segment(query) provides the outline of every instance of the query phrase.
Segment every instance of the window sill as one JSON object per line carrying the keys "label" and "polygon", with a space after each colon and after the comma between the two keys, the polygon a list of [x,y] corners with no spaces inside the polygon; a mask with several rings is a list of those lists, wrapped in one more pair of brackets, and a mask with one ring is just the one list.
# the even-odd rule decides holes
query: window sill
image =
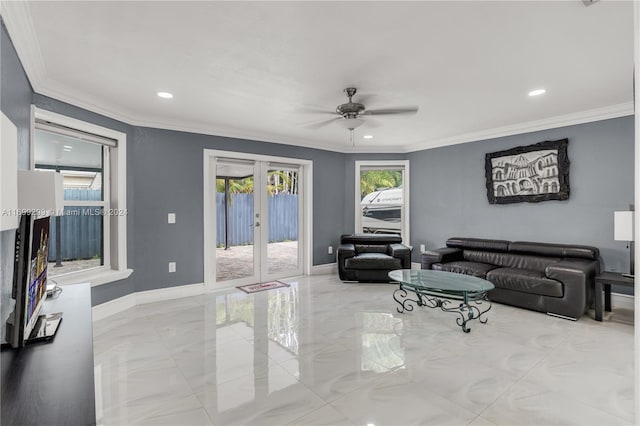
{"label": "window sill", "polygon": [[89,282],[92,287],[110,283],[128,278],[132,273],[134,269],[115,270],[103,268],[99,268],[91,270],[76,272],[50,278],[52,280],[61,286],[73,284]]}

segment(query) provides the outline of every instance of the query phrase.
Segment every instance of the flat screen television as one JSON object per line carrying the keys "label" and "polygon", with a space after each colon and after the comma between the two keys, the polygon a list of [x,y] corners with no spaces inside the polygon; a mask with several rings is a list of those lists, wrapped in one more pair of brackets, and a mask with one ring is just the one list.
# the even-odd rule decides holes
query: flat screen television
{"label": "flat screen television", "polygon": [[36,334],[41,320],[40,312],[46,298],[48,254],[49,244],[50,217],[34,218],[30,215],[21,215],[19,226],[16,231],[15,250],[12,296],[15,300],[14,310],[7,321],[6,340],[11,346],[15,348],[24,346],[27,340]]}

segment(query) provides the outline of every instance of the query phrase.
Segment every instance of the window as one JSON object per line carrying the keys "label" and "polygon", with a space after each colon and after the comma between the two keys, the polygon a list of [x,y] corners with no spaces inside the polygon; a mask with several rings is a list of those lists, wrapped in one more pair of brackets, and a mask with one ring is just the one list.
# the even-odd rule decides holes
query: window
{"label": "window", "polygon": [[48,261],[50,262],[49,275],[61,284],[90,281],[93,286],[125,278],[131,273],[126,264],[126,180],[125,170],[126,158],[126,138],[125,134],[39,109],[34,108],[34,127],[32,133],[32,168],[43,170],[53,170],[63,175],[64,187],[64,215],[51,218],[51,235]]}
{"label": "window", "polygon": [[396,161],[356,161],[356,185],[356,211],[355,224],[356,232],[371,233],[391,233],[401,235],[405,243],[409,245],[409,162],[402,160]]}

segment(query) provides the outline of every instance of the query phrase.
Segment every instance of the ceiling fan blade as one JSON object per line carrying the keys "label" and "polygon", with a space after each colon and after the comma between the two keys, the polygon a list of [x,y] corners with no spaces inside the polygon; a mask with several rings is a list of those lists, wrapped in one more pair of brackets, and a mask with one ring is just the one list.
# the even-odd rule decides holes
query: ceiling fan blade
{"label": "ceiling fan blade", "polygon": [[318,122],[313,122],[306,124],[304,124],[301,126],[310,129],[318,129],[327,125],[337,120],[339,120],[343,118],[341,117],[336,117],[326,120],[325,120]]}
{"label": "ceiling fan blade", "polygon": [[301,107],[303,108],[298,108],[296,111],[300,113],[315,114],[336,114],[335,110],[325,109],[326,108],[305,107]]}
{"label": "ceiling fan blade", "polygon": [[414,114],[418,112],[418,107],[400,107],[396,108],[377,109],[371,110],[366,110],[360,115],[387,115],[410,114]]}

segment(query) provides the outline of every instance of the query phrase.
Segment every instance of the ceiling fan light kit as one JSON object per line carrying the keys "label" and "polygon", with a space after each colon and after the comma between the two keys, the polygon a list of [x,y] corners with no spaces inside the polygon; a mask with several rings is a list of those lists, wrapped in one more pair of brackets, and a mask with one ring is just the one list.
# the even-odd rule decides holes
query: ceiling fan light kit
{"label": "ceiling fan light kit", "polygon": [[353,130],[358,127],[364,124],[364,120],[359,118],[353,117],[345,117],[344,119],[338,120],[336,121],[338,125],[339,125],[344,128],[349,130]]}

